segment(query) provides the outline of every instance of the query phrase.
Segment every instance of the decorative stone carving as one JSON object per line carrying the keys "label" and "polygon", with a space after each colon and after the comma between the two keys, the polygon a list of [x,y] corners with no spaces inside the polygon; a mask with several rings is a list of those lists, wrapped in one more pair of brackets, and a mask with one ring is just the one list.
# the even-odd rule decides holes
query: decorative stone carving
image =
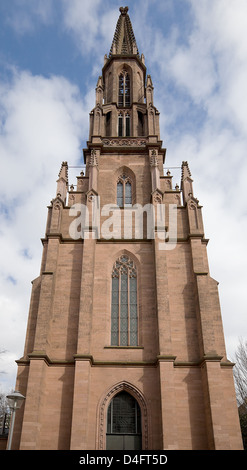
{"label": "decorative stone carving", "polygon": [[120,7],[119,9],[120,13],[124,16],[127,14],[129,9],[128,6],[126,7]]}
{"label": "decorative stone carving", "polygon": [[188,206],[189,210],[196,210],[197,208],[197,206],[194,201],[192,201],[192,200],[188,202]]}
{"label": "decorative stone carving", "polygon": [[61,203],[59,203],[58,201],[54,204],[53,208],[54,206],[54,210],[60,210],[61,208]]}
{"label": "decorative stone carving", "polygon": [[147,406],[143,396],[141,392],[135,387],[127,382],[124,381],[118,384],[117,384],[107,393],[100,406],[99,413],[99,430],[98,449],[103,450],[105,446],[106,422],[106,411],[108,406],[110,402],[114,396],[122,391],[125,391],[131,394],[137,401],[141,409],[142,423],[143,447],[145,451],[149,448],[148,443],[148,419]]}
{"label": "decorative stone carving", "polygon": [[102,142],[104,146],[119,146],[117,147],[126,146],[145,146],[147,142],[147,139],[141,138],[142,139],[138,139],[124,138],[125,139],[119,138],[115,138],[117,139],[102,139]]}
{"label": "decorative stone carving", "polygon": [[96,196],[94,195],[96,194],[91,193],[89,194],[88,194],[87,198],[88,202],[92,203],[94,200]]}
{"label": "decorative stone carving", "polygon": [[190,220],[192,224],[192,228],[194,224],[194,228],[198,229],[199,225],[198,218],[198,202],[199,202],[196,198],[192,198],[187,202],[187,206],[192,216],[190,216]]}
{"label": "decorative stone carving", "polygon": [[166,188],[168,191],[172,189],[172,184],[170,179],[167,179],[166,182]]}
{"label": "decorative stone carving", "polygon": [[158,153],[156,149],[152,149],[150,153],[150,166],[153,167],[157,167],[158,165]]}
{"label": "decorative stone carving", "polygon": [[190,178],[191,176],[191,174],[188,163],[187,161],[183,161],[182,164],[182,179],[189,176]]}
{"label": "decorative stone carving", "polygon": [[61,199],[65,204],[66,200],[68,183],[68,166],[67,162],[62,162],[61,168],[58,176],[57,185],[57,197],[61,198]]}
{"label": "decorative stone carving", "polygon": [[115,278],[119,278],[119,273],[128,274],[130,278],[135,277],[136,277],[137,273],[136,272],[136,268],[134,262],[128,256],[124,255],[122,255],[115,263],[113,268],[112,277]]}
{"label": "decorative stone carving", "polygon": [[75,201],[75,195],[74,194],[70,194],[69,197],[69,205],[73,205]]}
{"label": "decorative stone carving", "polygon": [[131,178],[128,176],[124,174],[120,175],[118,178],[117,183],[121,182],[122,183],[128,183],[132,184]]}
{"label": "decorative stone carving", "polygon": [[94,166],[98,166],[98,160],[97,153],[95,149],[94,148],[91,152],[91,154],[89,162],[89,166],[93,167]]}
{"label": "decorative stone carving", "polygon": [[58,193],[56,198],[54,198],[51,202],[52,206],[54,210],[58,211],[63,207],[63,203],[61,199],[61,195]]}
{"label": "decorative stone carving", "polygon": [[162,193],[157,190],[155,190],[152,195],[152,200],[153,204],[162,204],[163,198],[163,197]]}
{"label": "decorative stone carving", "polygon": [[59,174],[59,178],[62,177],[64,177],[67,182],[68,180],[68,164],[65,160],[64,162],[62,162]]}
{"label": "decorative stone carving", "polygon": [[192,210],[193,209],[197,209],[199,204],[199,200],[197,198],[193,197],[192,193],[189,193],[189,197],[192,198],[187,202],[188,208]]}

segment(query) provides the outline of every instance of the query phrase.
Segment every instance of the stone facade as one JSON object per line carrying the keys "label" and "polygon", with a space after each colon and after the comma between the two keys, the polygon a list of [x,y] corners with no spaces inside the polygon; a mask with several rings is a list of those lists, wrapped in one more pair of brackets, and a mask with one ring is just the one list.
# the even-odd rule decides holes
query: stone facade
{"label": "stone facade", "polygon": [[[193,192],[193,183],[187,161],[182,163],[181,187],[173,187],[172,175],[162,173],[166,154],[159,136],[159,113],[153,102],[153,85],[150,75],[146,75],[144,55],[139,55],[127,8],[121,9],[110,53],[105,59],[102,74],[97,83],[95,107],[90,114],[89,140],[84,153],[86,172],[78,175],[76,187],[68,187],[68,165],[63,161],[57,182],[57,192],[49,207],[40,274],[33,282],[24,355],[18,362],[17,389],[26,396],[25,404],[16,417],[13,448],[26,450],[52,449],[106,449],[108,407],[115,396],[124,391],[134,397],[140,409],[142,449],[174,449],[185,450],[208,449],[242,449],[242,443],[232,373],[232,364],[226,357],[217,283],[210,275],[207,258],[207,241],[204,236],[202,209]],[[120,262],[122,256],[135,266],[137,293],[137,320],[138,340],[136,344],[112,344],[112,284],[114,263]],[[117,189],[120,182],[131,185],[131,204],[176,206],[177,233],[175,245],[162,250],[160,233],[169,233],[171,223],[167,211],[163,227],[154,226],[153,237],[149,237],[144,225],[143,235],[126,237],[124,230],[124,213],[132,208],[119,208]],[[84,205],[90,221],[83,231],[78,214],[75,204]],[[108,217],[114,217],[114,212],[122,217],[110,220],[115,231],[111,238],[103,236],[98,227],[110,225]],[[99,204],[100,224],[96,223],[91,212]],[[74,220],[75,228],[71,237],[71,224]],[[129,226],[135,228],[133,219]]]}

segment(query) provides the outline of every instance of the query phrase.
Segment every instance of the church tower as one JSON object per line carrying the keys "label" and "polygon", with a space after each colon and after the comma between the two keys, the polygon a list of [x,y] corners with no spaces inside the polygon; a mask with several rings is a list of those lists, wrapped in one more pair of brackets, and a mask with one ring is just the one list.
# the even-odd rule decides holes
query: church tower
{"label": "church tower", "polygon": [[76,186],[68,186],[68,162],[62,163],[57,182],[56,194],[49,207],[40,273],[33,283],[24,354],[18,362],[17,389],[26,397],[25,404],[16,417],[13,448],[25,450],[53,449],[72,450],[136,449],[153,450],[242,449],[242,444],[232,372],[233,365],[226,357],[217,283],[210,275],[207,258],[207,242],[204,233],[201,205],[193,192],[193,181],[187,161],[181,163],[181,186],[174,186],[171,172],[164,173],[165,150],[160,139],[159,112],[154,103],[152,78],[147,72],[143,54],[139,53],[127,7],[121,9],[109,55],[105,55],[102,73],[97,82],[95,106],[90,115],[88,144],[84,150],[85,172],[79,173]]}

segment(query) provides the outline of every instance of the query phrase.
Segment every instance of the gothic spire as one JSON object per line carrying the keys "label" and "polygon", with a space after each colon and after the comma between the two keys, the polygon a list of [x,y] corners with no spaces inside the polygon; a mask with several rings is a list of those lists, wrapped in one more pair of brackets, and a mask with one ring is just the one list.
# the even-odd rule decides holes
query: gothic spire
{"label": "gothic spire", "polygon": [[130,18],[128,14],[128,7],[120,7],[119,12],[120,10],[120,15],[117,23],[115,32],[110,52],[110,56],[115,54],[124,55],[130,55],[134,54],[139,55],[139,54],[134,34]]}

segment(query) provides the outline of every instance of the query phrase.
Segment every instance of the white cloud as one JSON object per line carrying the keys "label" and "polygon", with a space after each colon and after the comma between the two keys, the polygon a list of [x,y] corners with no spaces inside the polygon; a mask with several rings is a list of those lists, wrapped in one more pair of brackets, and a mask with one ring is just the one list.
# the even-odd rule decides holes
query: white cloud
{"label": "white cloud", "polygon": [[0,83],[1,130],[0,137],[0,163],[2,171],[2,183],[0,189],[0,239],[1,249],[0,272],[0,344],[7,352],[1,355],[0,367],[2,384],[14,378],[15,368],[14,360],[22,357],[31,288],[31,280],[39,275],[42,250],[40,239],[45,233],[47,206],[56,193],[56,180],[62,161],[68,161],[70,166],[82,164],[81,141],[87,138],[88,122],[88,97],[83,101],[77,87],[61,77],[54,77],[47,79],[41,76],[35,76],[25,71],[15,71],[9,84]]}
{"label": "white cloud", "polygon": [[218,280],[225,334],[228,354],[232,357],[240,336],[247,337],[246,315],[247,311],[247,296],[245,287],[247,283],[246,264],[246,247],[247,213],[245,200],[247,165],[246,159],[247,137],[247,86],[247,42],[245,41],[246,29],[247,5],[245,0],[239,0],[238,5],[230,0],[189,0],[191,21],[189,33],[185,41],[181,41],[181,33],[176,24],[168,31],[162,31],[160,24],[152,23],[151,5],[145,1],[140,17],[135,19],[140,37],[144,30],[143,46],[155,88],[155,103],[161,113],[161,136],[167,149],[166,165],[177,166],[184,160],[188,160],[192,173],[195,195],[203,206],[204,223],[206,235],[210,240],[208,247],[209,264],[212,276]]}
{"label": "white cloud", "polygon": [[[219,135],[210,127],[196,135],[181,136],[179,144],[171,140],[168,144],[169,154],[168,160],[170,165],[174,162],[178,163],[184,160],[188,160],[194,182],[194,194],[202,205],[205,235],[209,240],[208,248],[209,266],[212,277],[219,281],[219,290],[224,328],[226,337],[227,353],[232,359],[240,336],[247,337],[246,317],[247,313],[247,298],[246,249],[247,215],[245,196],[245,176],[247,172],[247,165],[244,158],[247,141],[243,139],[240,143],[238,137],[227,129]],[[236,166],[234,156],[237,152],[239,160]]]}
{"label": "white cloud", "polygon": [[247,128],[247,112],[244,104],[247,98],[246,82],[247,78],[247,47],[245,39],[246,29],[247,5],[245,1],[238,1],[238,8],[232,1],[224,0],[213,1],[208,0],[201,2],[190,0],[195,16],[195,26],[191,32],[188,45],[178,47],[176,53],[170,59],[170,71],[179,86],[183,86],[195,102],[201,102],[212,118],[223,121],[228,120],[236,130],[246,132]]}
{"label": "white cloud", "polygon": [[6,22],[20,35],[29,34],[34,32],[38,24],[42,24],[47,25],[51,24],[53,20],[53,0],[32,0],[32,3],[28,0],[12,0],[12,8],[8,10],[8,14],[6,18]]}
{"label": "white cloud", "polygon": [[65,28],[73,35],[77,46],[83,56],[93,53],[100,61],[102,66],[104,54],[109,52],[115,29],[116,23],[119,13],[118,8],[111,9],[105,7],[105,3],[100,0],[78,0],[62,0],[63,8],[63,16]]}

